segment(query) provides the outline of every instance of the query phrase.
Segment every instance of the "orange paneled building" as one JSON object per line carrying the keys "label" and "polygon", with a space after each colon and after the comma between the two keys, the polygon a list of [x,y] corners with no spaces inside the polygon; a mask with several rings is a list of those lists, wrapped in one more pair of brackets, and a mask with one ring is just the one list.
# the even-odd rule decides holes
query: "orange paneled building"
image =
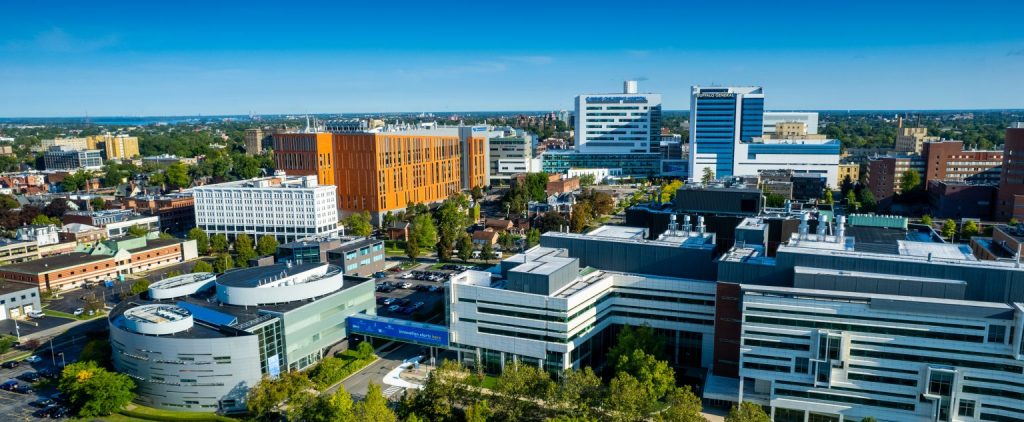
{"label": "orange paneled building", "polygon": [[442,134],[431,134],[426,131],[370,132],[348,133],[299,133],[275,134],[273,138],[276,169],[295,175],[317,175],[321,183],[337,185],[337,204],[343,215],[368,210],[376,222],[387,211],[401,210],[413,203],[430,203],[444,200],[454,193],[477,186],[485,186],[488,182],[488,147],[486,138],[472,136],[472,127],[459,127]]}

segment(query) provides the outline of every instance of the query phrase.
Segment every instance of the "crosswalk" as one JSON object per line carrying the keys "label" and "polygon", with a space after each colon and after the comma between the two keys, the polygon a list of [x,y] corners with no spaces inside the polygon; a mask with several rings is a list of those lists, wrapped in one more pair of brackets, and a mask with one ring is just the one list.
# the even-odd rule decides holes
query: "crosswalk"
{"label": "crosswalk", "polygon": [[391,386],[384,390],[383,389],[382,395],[386,398],[390,399],[392,398],[399,393],[405,389],[403,387],[395,386]]}

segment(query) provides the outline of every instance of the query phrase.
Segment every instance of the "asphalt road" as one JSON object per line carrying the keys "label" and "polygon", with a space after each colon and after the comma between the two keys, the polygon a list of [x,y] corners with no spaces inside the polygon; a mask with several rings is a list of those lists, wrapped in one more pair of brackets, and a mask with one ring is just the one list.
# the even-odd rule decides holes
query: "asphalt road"
{"label": "asphalt road", "polygon": [[[423,354],[423,348],[417,345],[397,343],[393,343],[390,350],[382,353],[381,359],[346,379],[341,384],[354,400],[359,400],[365,397],[370,383],[380,385],[383,391],[389,387],[383,384],[383,379],[386,374],[400,365],[407,359]],[[330,393],[337,391],[336,387],[326,391]],[[400,398],[400,393],[393,396]]]}

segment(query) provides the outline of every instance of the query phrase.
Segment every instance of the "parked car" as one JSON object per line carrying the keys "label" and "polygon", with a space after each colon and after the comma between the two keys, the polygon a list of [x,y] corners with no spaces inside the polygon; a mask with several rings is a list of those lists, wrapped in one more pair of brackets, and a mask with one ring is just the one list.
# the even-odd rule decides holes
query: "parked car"
{"label": "parked car", "polygon": [[53,419],[58,419],[68,417],[69,413],[68,407],[60,406],[56,406],[53,410],[49,412],[49,417]]}
{"label": "parked car", "polygon": [[29,317],[34,319],[43,318],[45,315],[45,313],[41,311],[32,311],[28,313]]}
{"label": "parked car", "polygon": [[34,390],[29,385],[25,384],[17,384],[11,388],[11,391],[22,394],[30,394],[34,393]]}
{"label": "parked car", "polygon": [[49,378],[53,379],[59,377],[60,373],[54,368],[45,368],[40,370],[39,369],[38,374],[42,377]]}
{"label": "parked car", "polygon": [[385,304],[385,301],[390,298],[384,297],[378,297],[376,300],[377,304]]}
{"label": "parked car", "polygon": [[15,361],[8,361],[1,364],[0,363],[0,367],[8,369],[17,368],[15,367],[19,366],[19,362]]}
{"label": "parked car", "polygon": [[26,372],[17,376],[17,379],[31,383],[35,383],[40,379],[40,375],[35,372]]}
{"label": "parked car", "polygon": [[401,307],[398,305],[392,305],[387,308],[388,313],[389,312],[397,312]]}
{"label": "parked car", "polygon": [[421,285],[416,285],[415,288],[416,291],[426,291],[428,290],[430,286],[419,284]]}
{"label": "parked car", "polygon": [[392,305],[398,300],[395,298],[387,297],[389,298],[385,298],[383,302],[384,305]]}
{"label": "parked car", "polygon": [[12,379],[4,382],[5,383],[0,384],[0,390],[6,390],[10,391],[13,388],[18,385],[17,381],[16,381]]}
{"label": "parked car", "polygon": [[420,301],[415,303],[410,306],[413,310],[417,310],[421,308],[425,305],[424,302]]}
{"label": "parked car", "polygon": [[385,272],[379,271],[377,272],[376,272],[372,275],[376,278],[383,278],[387,277],[387,274]]}
{"label": "parked car", "polygon": [[32,355],[25,359],[26,362],[31,363],[38,363],[42,361],[42,358],[36,355]]}
{"label": "parked car", "polygon": [[29,403],[32,406],[38,408],[45,408],[55,403],[54,400],[47,398],[41,398],[36,400]]}
{"label": "parked car", "polygon": [[84,308],[78,308],[73,311],[73,315],[75,316],[79,316],[84,314],[85,312]]}
{"label": "parked car", "polygon": [[401,272],[402,270],[403,269],[399,266],[397,266],[390,268],[389,271],[396,272]]}
{"label": "parked car", "polygon": [[403,289],[411,289],[413,286],[413,284],[409,282],[405,282],[400,285],[400,287]]}
{"label": "parked car", "polygon": [[438,286],[434,285],[436,286],[429,286],[431,287],[427,290],[431,293],[433,293],[438,292],[442,290],[442,287]]}

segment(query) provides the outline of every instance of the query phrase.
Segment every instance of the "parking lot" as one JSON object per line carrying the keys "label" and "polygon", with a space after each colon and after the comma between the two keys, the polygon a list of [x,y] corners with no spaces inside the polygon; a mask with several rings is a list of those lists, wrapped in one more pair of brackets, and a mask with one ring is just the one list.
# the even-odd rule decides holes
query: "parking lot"
{"label": "parking lot", "polygon": [[442,311],[444,297],[444,283],[454,274],[461,270],[450,266],[446,269],[432,269],[427,265],[421,265],[411,270],[398,272],[392,271],[385,272],[385,277],[377,277],[377,315],[405,319],[424,321],[434,317],[438,313]]}
{"label": "parking lot", "polygon": [[[41,419],[32,414],[40,409],[29,404],[37,400],[48,398],[56,392],[55,383],[49,383],[44,387],[29,393],[21,393],[0,389],[0,414],[5,415],[5,420],[28,421]],[[33,364],[22,362],[15,368],[0,368],[0,384],[13,380],[21,385],[34,385],[17,377],[27,373],[50,370],[56,371],[50,361],[43,359],[43,361]]]}

